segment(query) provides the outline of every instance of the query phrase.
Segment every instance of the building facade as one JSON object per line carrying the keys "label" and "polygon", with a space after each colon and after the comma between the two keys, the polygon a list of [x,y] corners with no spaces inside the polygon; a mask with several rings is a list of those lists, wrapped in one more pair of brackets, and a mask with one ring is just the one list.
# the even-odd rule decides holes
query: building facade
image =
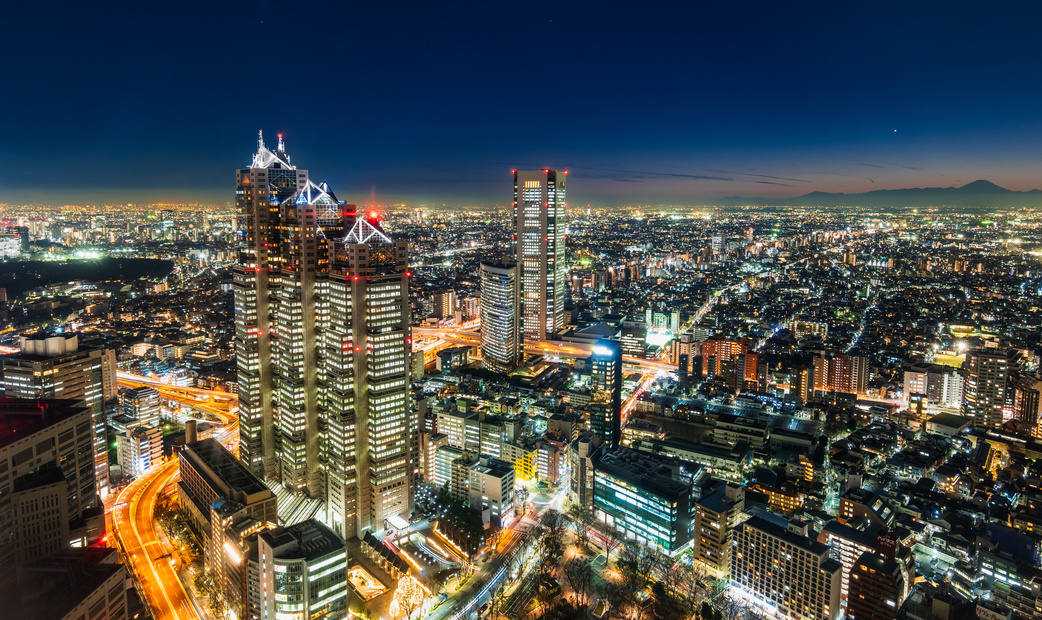
{"label": "building facade", "polygon": [[565,256],[565,242],[566,172],[546,169],[538,171],[514,171],[514,233],[516,249],[516,261],[521,269],[521,284],[524,338],[538,340],[554,337],[564,326],[564,310],[567,267]]}
{"label": "building facade", "polygon": [[481,273],[481,350],[484,369],[505,374],[511,372],[523,363],[524,355],[520,290],[521,279],[518,264],[510,262],[490,263],[483,262],[480,267]]}

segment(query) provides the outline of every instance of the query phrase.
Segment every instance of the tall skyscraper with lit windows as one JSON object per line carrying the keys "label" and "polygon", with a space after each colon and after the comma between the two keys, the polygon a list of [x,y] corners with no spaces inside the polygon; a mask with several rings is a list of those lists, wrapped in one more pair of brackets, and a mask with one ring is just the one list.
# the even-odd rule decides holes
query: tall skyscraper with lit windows
{"label": "tall skyscraper with lit windows", "polygon": [[274,381],[272,365],[272,302],[281,279],[280,230],[281,204],[307,185],[307,171],[293,167],[280,135],[276,151],[269,151],[260,135],[257,151],[250,166],[236,171],[236,202],[242,240],[237,264],[233,269],[233,283],[235,315],[235,344],[237,365],[240,427],[240,459],[257,477],[274,478],[279,474],[276,457],[277,438],[274,405]]}
{"label": "tall skyscraper with lit windows", "polygon": [[375,218],[359,218],[344,239],[335,242],[329,286],[329,326],[324,335],[325,406],[328,430],[326,449],[328,464],[327,523],[345,539],[359,535],[365,528],[382,529],[387,518],[411,513],[415,471],[411,459],[418,424],[411,412],[409,362],[412,348],[408,294],[408,243],[390,239]]}
{"label": "tall skyscraper with lit windows", "polygon": [[328,185],[311,183],[304,171],[291,166],[280,135],[278,150],[269,151],[260,140],[252,167],[238,171],[237,197],[245,242],[235,272],[236,341],[240,404],[240,459],[257,476],[276,481],[293,494],[325,500],[326,522],[346,539],[368,528],[381,529],[389,516],[407,516],[412,508],[413,470],[410,458],[417,428],[411,414],[408,371],[411,348],[408,295],[408,243],[391,241],[374,215],[357,217],[355,207],[338,200]]}
{"label": "tall skyscraper with lit windows", "polygon": [[523,363],[524,353],[521,323],[519,266],[512,262],[482,262],[480,266],[481,280],[481,350],[484,368],[493,372],[510,373]]}
{"label": "tall skyscraper with lit windows", "polygon": [[566,278],[565,242],[566,172],[546,169],[538,171],[514,171],[514,240],[516,248],[516,260],[521,270],[521,283],[524,338],[539,340],[552,337],[563,328]]}

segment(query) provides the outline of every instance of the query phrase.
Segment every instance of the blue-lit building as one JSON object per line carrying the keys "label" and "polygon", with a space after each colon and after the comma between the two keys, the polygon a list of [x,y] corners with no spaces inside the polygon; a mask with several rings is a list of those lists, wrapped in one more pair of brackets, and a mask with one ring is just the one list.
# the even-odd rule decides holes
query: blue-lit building
{"label": "blue-lit building", "polygon": [[691,485],[680,479],[680,468],[636,451],[625,449],[618,449],[603,456],[594,466],[594,507],[596,518],[621,532],[627,537],[674,556],[691,543],[697,495]]}

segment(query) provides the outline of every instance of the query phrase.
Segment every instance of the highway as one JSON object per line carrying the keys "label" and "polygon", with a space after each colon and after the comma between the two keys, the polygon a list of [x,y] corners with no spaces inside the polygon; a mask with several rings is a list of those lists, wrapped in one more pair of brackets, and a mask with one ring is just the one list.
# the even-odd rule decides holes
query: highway
{"label": "highway", "polygon": [[[156,467],[124,488],[117,497],[112,516],[112,530],[128,563],[128,567],[138,583],[140,591],[156,620],[199,620],[203,619],[177,575],[175,561],[159,537],[159,526],[153,516],[159,496],[176,481],[179,471],[177,458],[173,458]],[[140,376],[120,372],[118,378],[120,385],[130,387],[145,385],[156,388],[164,398],[179,402],[214,415],[225,424],[222,442],[236,452],[238,440],[237,395],[222,392],[173,386]],[[202,403],[202,398],[213,399]]]}
{"label": "highway", "polygon": [[118,497],[113,512],[113,531],[131,571],[138,582],[140,591],[156,620],[194,620],[200,617],[177,575],[175,561],[160,541],[157,530],[159,526],[153,516],[158,497],[166,486],[173,483],[179,472],[177,459],[171,459],[125,487]]}

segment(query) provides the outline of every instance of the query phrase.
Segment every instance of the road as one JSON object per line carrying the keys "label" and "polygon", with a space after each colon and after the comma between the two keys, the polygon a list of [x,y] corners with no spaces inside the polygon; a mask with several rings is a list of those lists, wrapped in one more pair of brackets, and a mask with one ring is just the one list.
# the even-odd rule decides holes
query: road
{"label": "road", "polygon": [[[133,481],[118,494],[113,511],[112,530],[132,574],[138,582],[139,590],[152,611],[155,620],[199,620],[203,617],[196,608],[178,577],[174,562],[159,536],[154,514],[158,498],[169,486],[174,484],[179,473],[178,460],[174,458],[155,467],[145,475]],[[134,387],[145,385],[156,388],[164,397],[213,414],[225,424],[222,442],[235,452],[238,444],[237,395],[201,389],[172,386],[144,377],[120,372],[118,378],[120,384]],[[201,398],[211,399],[210,404],[199,402]]]}
{"label": "road", "polygon": [[140,591],[150,608],[155,620],[195,620],[200,617],[178,577],[174,559],[168,556],[169,552],[160,540],[157,530],[160,526],[154,520],[154,513],[158,497],[166,486],[173,483],[179,472],[177,460],[172,459],[131,483],[119,494],[113,513],[113,531],[131,571],[138,582]]}

